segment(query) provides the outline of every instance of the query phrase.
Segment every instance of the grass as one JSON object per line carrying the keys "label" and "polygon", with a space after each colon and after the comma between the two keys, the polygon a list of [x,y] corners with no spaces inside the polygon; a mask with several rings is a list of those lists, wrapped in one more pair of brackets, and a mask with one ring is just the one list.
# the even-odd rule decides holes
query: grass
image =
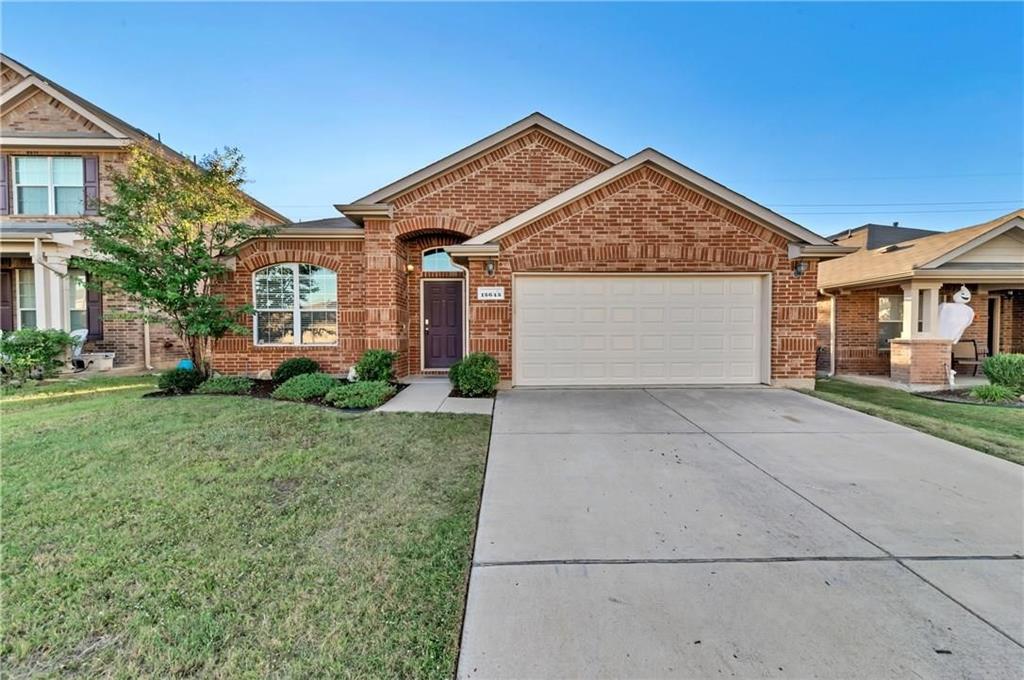
{"label": "grass", "polygon": [[1018,464],[1024,464],[1024,409],[950,403],[931,400],[897,389],[861,385],[838,379],[817,380],[816,389],[807,394],[856,410],[886,419]]}
{"label": "grass", "polygon": [[2,398],[3,600],[0,657],[5,676],[66,675],[125,677],[196,674],[219,677],[450,677],[454,671],[463,601],[489,428],[488,417],[435,414],[394,414],[354,417],[305,405],[227,396],[139,399],[153,387],[153,378],[115,378],[21,389]]}

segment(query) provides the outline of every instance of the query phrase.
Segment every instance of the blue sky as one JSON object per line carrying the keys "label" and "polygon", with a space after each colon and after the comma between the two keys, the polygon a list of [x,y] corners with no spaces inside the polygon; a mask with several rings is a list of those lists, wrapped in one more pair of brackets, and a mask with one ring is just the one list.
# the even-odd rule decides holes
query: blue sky
{"label": "blue sky", "polygon": [[1011,4],[466,4],[3,4],[2,47],[5,52],[189,155],[226,145],[239,146],[248,158],[251,194],[296,220],[335,216],[332,204],[357,198],[537,110],[626,156],[650,146],[823,234],[870,221],[946,229],[982,221],[1024,205],[1024,4]]}

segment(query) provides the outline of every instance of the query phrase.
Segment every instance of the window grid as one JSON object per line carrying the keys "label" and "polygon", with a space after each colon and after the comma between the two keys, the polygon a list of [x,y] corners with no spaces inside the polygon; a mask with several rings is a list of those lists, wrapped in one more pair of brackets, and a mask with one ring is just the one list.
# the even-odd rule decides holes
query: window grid
{"label": "window grid", "polygon": [[[13,202],[15,215],[80,215],[84,213],[84,166],[82,157],[72,156],[46,157],[40,156],[14,156],[11,160],[11,170],[14,180]],[[45,208],[25,210],[28,195],[35,194],[37,204],[44,202],[38,199],[38,191],[34,192],[28,191],[40,189],[45,191]],[[32,174],[34,164],[37,177],[25,177]],[[45,161],[44,165],[36,161]],[[73,207],[67,208],[70,203]]]}
{"label": "window grid", "polygon": [[337,274],[332,270],[305,264],[290,263],[270,266],[254,273],[253,284],[255,313],[253,335],[255,345],[337,345]]}
{"label": "window grid", "polygon": [[878,349],[888,351],[890,339],[901,337],[903,324],[903,295],[883,295],[878,297]]}

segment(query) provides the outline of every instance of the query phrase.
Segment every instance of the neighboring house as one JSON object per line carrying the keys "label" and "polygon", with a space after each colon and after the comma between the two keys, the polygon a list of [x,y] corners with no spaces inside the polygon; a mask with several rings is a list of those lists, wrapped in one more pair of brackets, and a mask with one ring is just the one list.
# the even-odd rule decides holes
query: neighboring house
{"label": "neighboring house", "polygon": [[947,232],[904,229],[896,226],[868,225],[831,237],[837,245],[857,247],[856,253],[820,264],[817,281],[822,293],[819,303],[820,368],[832,373],[892,376],[893,380],[905,384],[934,385],[947,383],[951,359],[950,341],[936,336],[939,303],[950,301],[953,293],[964,284],[971,292],[975,319],[962,338],[974,342],[981,356],[1003,352],[1024,352],[1024,210],[1019,210],[985,223]]}
{"label": "neighboring house", "polygon": [[218,341],[213,365],[223,372],[256,373],[293,356],[311,356],[333,373],[344,372],[367,347],[398,351],[398,375],[444,370],[467,352],[484,351],[498,358],[503,379],[515,385],[728,384],[813,385],[818,260],[850,252],[650,148],[627,159],[540,114],[535,114],[352,203],[335,206],[345,217],[289,225],[277,237],[249,242],[236,259],[234,275],[223,286],[233,301],[256,306],[251,333]]}
{"label": "neighboring house", "polygon": [[[87,245],[74,225],[85,216],[96,215],[96,200],[112,199],[111,173],[124,167],[129,145],[143,143],[180,162],[191,162],[162,143],[7,56],[0,55],[0,240],[0,328],[4,331],[27,327],[73,329],[88,328],[86,350],[115,352],[115,366],[164,366],[186,354],[174,336],[166,328],[123,317],[121,313],[135,311],[123,293],[108,288],[101,293],[87,288],[84,272],[74,268],[74,258],[84,255]],[[252,198],[254,223],[281,224],[286,218]]]}

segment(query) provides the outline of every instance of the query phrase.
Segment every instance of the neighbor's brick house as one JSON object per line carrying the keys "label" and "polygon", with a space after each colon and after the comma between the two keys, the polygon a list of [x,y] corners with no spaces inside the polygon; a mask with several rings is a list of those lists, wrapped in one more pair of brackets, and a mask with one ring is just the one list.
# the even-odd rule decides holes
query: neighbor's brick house
{"label": "neighbor's brick house", "polygon": [[223,289],[234,302],[256,304],[257,316],[245,320],[252,332],[218,342],[214,367],[225,372],[257,373],[291,356],[312,356],[331,372],[345,372],[366,348],[386,348],[399,352],[398,375],[442,370],[467,352],[485,351],[498,358],[503,378],[513,384],[758,383],[810,385],[815,371],[818,260],[849,252],[651,149],[625,158],[537,113],[444,159],[352,203],[336,206],[344,217],[287,225],[277,236],[245,244]]}
{"label": "neighbor's brick house", "polygon": [[889,376],[903,384],[935,385],[948,383],[948,370],[954,365],[950,340],[937,336],[938,304],[949,301],[962,284],[968,288],[975,317],[960,339],[982,358],[995,353],[1024,352],[1024,210],[1017,210],[994,220],[948,232],[940,232],[870,224],[830,237],[837,245],[856,249],[853,254],[821,264],[817,282],[823,293],[818,302],[819,369],[838,374]]}
{"label": "neighbor's brick house", "polygon": [[[87,352],[113,352],[115,367],[169,366],[186,354],[177,339],[166,327],[124,317],[124,313],[138,311],[122,292],[108,287],[101,293],[83,286],[84,273],[74,267],[74,258],[87,255],[88,246],[75,225],[84,217],[96,215],[96,202],[113,198],[112,174],[123,170],[131,144],[145,144],[178,162],[191,162],[157,140],[7,56],[0,56],[0,261],[0,330],[8,331],[23,327],[88,329]],[[253,207],[252,222],[260,224],[280,224],[288,219],[249,197]]]}

